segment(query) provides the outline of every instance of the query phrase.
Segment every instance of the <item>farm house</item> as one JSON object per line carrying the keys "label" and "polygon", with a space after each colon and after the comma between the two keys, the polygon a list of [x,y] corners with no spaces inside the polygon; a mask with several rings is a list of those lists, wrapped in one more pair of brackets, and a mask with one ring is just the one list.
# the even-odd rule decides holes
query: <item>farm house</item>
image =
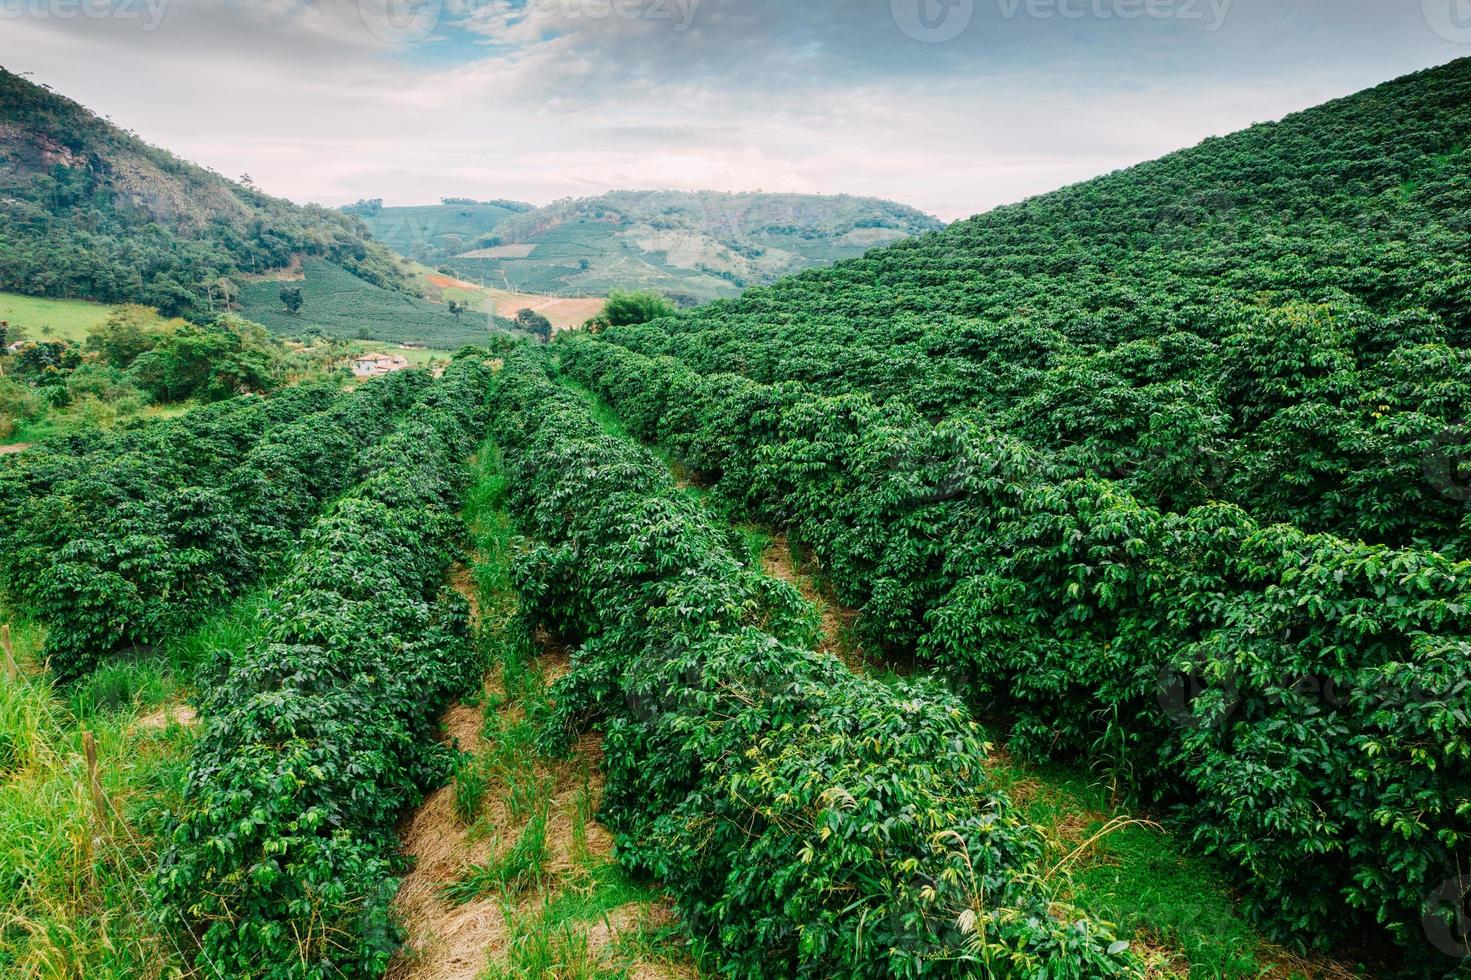
{"label": "farm house", "polygon": [[366,354],[352,358],[351,365],[353,374],[357,377],[374,377],[384,375],[409,368],[409,363],[405,357],[397,355],[381,354]]}

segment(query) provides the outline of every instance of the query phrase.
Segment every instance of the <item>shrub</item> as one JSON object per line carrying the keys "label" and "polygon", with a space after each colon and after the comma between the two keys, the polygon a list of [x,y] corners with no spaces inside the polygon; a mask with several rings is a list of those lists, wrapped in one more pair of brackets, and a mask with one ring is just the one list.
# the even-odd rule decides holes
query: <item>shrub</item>
{"label": "shrub", "polygon": [[522,563],[523,605],[578,646],[571,673],[554,686],[553,747],[590,723],[603,727],[606,776],[603,817],[617,833],[620,859],[665,881],[690,925],[711,939],[727,975],[883,977],[970,972],[1001,976],[1099,977],[1126,973],[1132,962],[1103,926],[1053,909],[1054,894],[1041,881],[1039,839],[986,779],[984,739],[958,700],[928,680],[887,684],[856,677],[831,656],[813,652],[809,610],[794,591],[747,564],[743,543],[718,530],[648,453],[603,433],[580,401],[551,383],[528,353],[512,354],[495,392],[495,431],[506,461],[510,507],[544,543]]}

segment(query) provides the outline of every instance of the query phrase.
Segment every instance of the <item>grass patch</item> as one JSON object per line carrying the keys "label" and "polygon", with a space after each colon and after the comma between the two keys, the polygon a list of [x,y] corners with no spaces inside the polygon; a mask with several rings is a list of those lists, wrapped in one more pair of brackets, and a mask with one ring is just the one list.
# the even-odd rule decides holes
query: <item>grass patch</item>
{"label": "grass patch", "polygon": [[612,980],[629,976],[627,968],[610,968],[600,964],[585,933],[565,925],[559,927],[548,925],[545,916],[518,915],[508,907],[505,913],[511,931],[504,962],[492,963],[482,976],[485,980],[513,980],[553,977],[563,980]]}
{"label": "grass patch", "polygon": [[1031,768],[1000,754],[988,761],[987,770],[1047,840],[1053,866],[1063,865],[1070,880],[1069,897],[1084,913],[1116,924],[1122,937],[1132,937],[1160,976],[1204,976],[1214,978],[1305,977],[1294,957],[1272,946],[1242,915],[1225,879],[1209,860],[1189,853],[1169,832],[1147,823],[1122,821],[1111,806],[1107,789],[1083,774],[1055,765]]}
{"label": "grass patch", "polygon": [[90,330],[106,321],[115,306],[83,300],[38,298],[12,293],[0,292],[0,319],[23,329],[26,340],[33,341],[65,340],[79,343],[85,340]]}
{"label": "grass patch", "polygon": [[[192,631],[156,649],[109,662],[68,689],[56,689],[39,658],[45,629],[21,620],[11,629],[23,675],[17,684],[0,687],[0,945],[0,975],[40,977],[145,978],[173,976],[187,959],[184,939],[159,933],[148,916],[147,880],[155,870],[163,815],[180,802],[195,733],[177,711],[197,670],[208,669],[254,628],[264,599],[258,594],[241,599]],[[100,832],[87,783],[82,732],[92,732],[97,746],[100,782],[111,809],[109,827]]]}
{"label": "grass patch", "polygon": [[543,809],[528,821],[510,848],[501,856],[484,864],[472,866],[463,873],[460,879],[445,886],[445,895],[456,903],[467,903],[488,895],[501,895],[508,898],[514,898],[543,885],[546,880],[548,855],[547,840],[547,811]]}
{"label": "grass patch", "polygon": [[631,904],[656,902],[660,896],[657,889],[637,883],[617,863],[604,861],[587,868],[588,877],[581,889],[561,891],[548,902],[543,918],[549,927],[556,928],[569,924],[598,922],[610,913]]}
{"label": "grass patch", "polygon": [[[0,974],[39,977],[158,977],[180,961],[178,950],[149,921],[144,885],[154,866],[154,838],[162,808],[179,797],[193,733],[179,725],[142,726],[139,716],[175,693],[166,669],[147,663],[118,663],[84,687],[68,692],[56,691],[38,659],[45,632],[32,624],[16,623],[13,634],[23,676],[0,697]],[[89,793],[82,732],[94,734],[99,760],[99,779],[110,810],[107,827],[98,822]]]}

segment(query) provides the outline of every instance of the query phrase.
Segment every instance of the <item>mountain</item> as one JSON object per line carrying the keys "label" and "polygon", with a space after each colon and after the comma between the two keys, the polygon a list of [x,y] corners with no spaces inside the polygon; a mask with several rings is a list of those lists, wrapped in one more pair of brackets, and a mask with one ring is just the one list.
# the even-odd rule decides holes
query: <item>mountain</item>
{"label": "mountain", "polygon": [[362,222],[339,211],[315,206],[300,206],[182,160],[105,121],[78,104],[0,68],[0,289],[35,296],[144,303],[171,315],[205,315],[226,305],[248,279],[292,266],[304,257],[316,258],[351,274],[365,289],[414,294],[419,291],[399,257],[372,239]]}
{"label": "mountain", "polygon": [[384,207],[380,199],[362,201],[341,209],[364,220],[374,238],[401,255],[426,264],[434,264],[476,246],[509,217],[534,210],[535,205],[507,200],[481,201],[447,198],[438,205],[398,207]]}
{"label": "mountain", "polygon": [[748,285],[772,282],[781,276],[862,254],[867,249],[944,227],[940,221],[909,207],[880,199],[835,195],[651,191],[615,191],[594,198],[566,199],[534,210],[509,202],[448,201],[435,208],[382,208],[366,219],[381,239],[406,255],[437,264],[463,278],[526,293],[561,295],[601,295],[617,288],[650,288],[688,303],[735,295]]}
{"label": "mountain", "polygon": [[657,440],[711,495],[801,536],[844,604],[861,611],[854,630],[866,646],[931,665],[967,694],[1017,756],[1083,761],[1230,870],[1250,913],[1293,944],[1352,950],[1399,943],[1406,976],[1448,976],[1465,947],[1466,856],[1471,845],[1471,603],[1471,449],[1471,59],[1465,59],[976,218],[661,321],[564,339],[557,369],[602,396],[632,434]]}

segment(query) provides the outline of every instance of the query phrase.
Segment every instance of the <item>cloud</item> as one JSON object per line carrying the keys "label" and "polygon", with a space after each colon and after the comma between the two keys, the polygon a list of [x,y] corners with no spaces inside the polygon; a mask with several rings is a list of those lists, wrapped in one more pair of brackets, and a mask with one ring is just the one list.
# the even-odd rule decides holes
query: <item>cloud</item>
{"label": "cloud", "polygon": [[[928,11],[964,10],[968,0],[843,0],[827,3],[736,0],[170,0],[155,31],[119,18],[24,16],[0,21],[0,62],[35,76],[178,153],[230,174],[246,172],[275,193],[334,204],[365,196],[416,204],[446,196],[515,197],[538,202],[620,186],[876,193],[954,218],[1126,165],[1471,51],[1430,30],[1417,5],[1332,0],[974,0],[963,30],[942,44],[917,40],[902,3],[934,4]],[[1178,16],[1185,6],[1223,14],[1217,23]]]}

